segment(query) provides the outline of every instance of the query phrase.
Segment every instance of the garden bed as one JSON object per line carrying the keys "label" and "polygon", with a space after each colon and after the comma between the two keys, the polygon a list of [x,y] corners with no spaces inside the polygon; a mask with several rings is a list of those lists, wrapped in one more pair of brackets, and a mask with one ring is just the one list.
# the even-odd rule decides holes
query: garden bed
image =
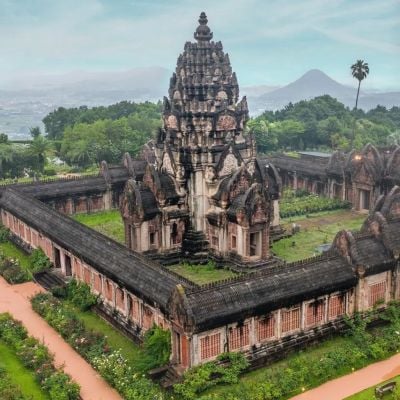
{"label": "garden bed", "polygon": [[[144,374],[145,370],[158,366],[158,363],[164,363],[168,360],[170,350],[163,352],[160,340],[156,341],[155,351],[150,342],[156,338],[165,337],[160,328],[154,328],[145,340],[146,351],[139,351],[136,345],[121,339],[122,335],[118,336],[115,332],[108,338],[104,333],[105,322],[96,318],[85,311],[76,312],[76,305],[72,306],[70,302],[61,301],[48,293],[35,295],[32,299],[32,307],[40,315],[82,356],[99,372],[101,376],[127,400],[133,399],[137,400],[162,399],[163,394],[157,385],[153,384]],[[132,351],[126,351],[129,345],[132,346]],[[107,333],[113,333],[112,327]],[[90,324],[93,329],[87,329]]]}
{"label": "garden bed", "polygon": [[285,190],[280,203],[280,218],[288,218],[301,215],[305,215],[325,211],[329,211],[341,209],[351,209],[351,203],[346,201],[324,197],[301,190],[297,191]]}
{"label": "garden bed", "polygon": [[[35,399],[65,400],[77,400],[80,398],[79,393],[80,389],[78,385],[72,381],[70,377],[61,370],[56,368],[53,363],[53,357],[49,352],[47,348],[36,339],[28,335],[26,330],[20,322],[16,321],[8,314],[0,314],[0,350],[2,345],[5,344],[6,348],[2,355],[3,364],[8,361],[8,367],[13,366],[15,375],[10,381],[17,385],[22,394],[27,396],[22,398],[28,398],[33,395]],[[32,376],[27,375],[26,370],[19,368],[13,355],[18,359],[25,369],[31,370],[36,381],[40,386],[41,390],[47,394],[47,396],[43,395],[29,380]],[[23,383],[24,378],[28,385],[27,389]],[[24,393],[29,389],[30,393]]]}

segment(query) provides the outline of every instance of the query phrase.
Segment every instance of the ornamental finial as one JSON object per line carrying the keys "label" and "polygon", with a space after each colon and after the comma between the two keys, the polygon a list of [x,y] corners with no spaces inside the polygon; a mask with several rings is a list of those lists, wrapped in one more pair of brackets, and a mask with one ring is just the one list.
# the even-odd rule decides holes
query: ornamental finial
{"label": "ornamental finial", "polygon": [[200,16],[198,21],[200,25],[199,25],[194,34],[194,38],[199,41],[209,41],[213,38],[213,33],[211,32],[209,27],[207,26],[208,20],[206,15],[205,12],[201,12]]}

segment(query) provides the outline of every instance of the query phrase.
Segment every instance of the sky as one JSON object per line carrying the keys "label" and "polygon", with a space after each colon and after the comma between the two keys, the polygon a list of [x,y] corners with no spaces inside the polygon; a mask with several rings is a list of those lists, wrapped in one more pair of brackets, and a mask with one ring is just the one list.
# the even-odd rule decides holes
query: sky
{"label": "sky", "polygon": [[394,0],[184,0],[0,0],[0,86],[19,78],[39,74],[62,74],[77,71],[115,71],[158,66],[173,70],[178,56],[187,40],[194,41],[193,35],[200,12],[205,11],[215,40],[221,40],[228,53],[241,85],[284,85],[296,79],[310,69],[318,68],[342,83],[354,85],[350,72],[350,65],[358,59],[368,61],[371,73],[363,85],[366,90],[400,90],[400,0]]}

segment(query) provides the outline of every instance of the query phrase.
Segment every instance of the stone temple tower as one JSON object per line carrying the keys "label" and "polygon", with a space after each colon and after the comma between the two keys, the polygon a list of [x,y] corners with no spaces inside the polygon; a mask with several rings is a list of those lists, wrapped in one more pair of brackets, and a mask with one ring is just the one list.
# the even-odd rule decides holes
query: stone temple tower
{"label": "stone temple tower", "polygon": [[[269,258],[269,226],[274,214],[273,202],[279,197],[279,179],[273,166],[257,160],[256,145],[253,137],[244,135],[249,112],[245,96],[239,102],[239,88],[236,74],[232,70],[228,54],[224,52],[221,42],[212,42],[213,34],[208,26],[206,14],[202,12],[199,19],[199,25],[194,33],[195,42],[187,42],[178,58],[176,69],[170,80],[168,96],[163,99],[163,126],[159,131],[155,146],[155,166],[147,168],[142,182],[131,183],[131,192],[136,190],[136,197],[148,199],[146,204],[139,205],[144,200],[136,200],[135,206],[131,204],[131,212],[122,210],[126,228],[134,222],[136,231],[141,229],[140,221],[147,221],[157,233],[157,245],[152,249],[158,252],[182,251],[182,246],[191,249],[208,246],[207,250],[219,258],[228,257],[248,261]],[[133,209],[149,209],[150,203],[152,212],[148,217],[144,211],[141,218],[132,219]],[[139,251],[150,250],[152,246],[137,246],[128,243],[129,247]],[[126,236],[141,237],[140,241],[143,245],[143,233],[138,232]],[[160,226],[151,222],[158,215]],[[129,209],[128,200],[125,196],[125,207]],[[153,193],[154,200],[149,198],[149,192]],[[155,244],[153,235],[150,240]]]}

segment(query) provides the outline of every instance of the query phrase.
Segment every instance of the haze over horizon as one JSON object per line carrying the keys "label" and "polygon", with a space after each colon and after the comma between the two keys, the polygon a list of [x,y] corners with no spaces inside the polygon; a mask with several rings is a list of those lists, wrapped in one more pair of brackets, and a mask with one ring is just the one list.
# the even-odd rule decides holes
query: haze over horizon
{"label": "haze over horizon", "polygon": [[70,76],[79,71],[98,72],[114,72],[154,67],[172,71],[185,42],[192,39],[199,13],[206,10],[215,41],[221,40],[230,57],[241,86],[265,85],[276,86],[286,85],[311,69],[319,69],[344,84],[355,86],[355,82],[350,73],[350,66],[357,58],[369,62],[371,73],[362,85],[364,90],[394,91],[400,89],[398,74],[400,66],[400,6],[398,0],[385,0],[378,2],[371,0],[319,0],[262,2],[253,0],[234,0],[215,3],[210,0],[203,1],[201,5],[194,1],[173,0],[169,2],[126,0],[115,2],[107,0],[61,0],[57,2],[46,0],[21,1],[1,0],[0,35],[7,40],[0,40],[0,51],[5,62],[0,64],[0,88],[14,88],[16,83],[28,82],[41,76],[63,75]]}

